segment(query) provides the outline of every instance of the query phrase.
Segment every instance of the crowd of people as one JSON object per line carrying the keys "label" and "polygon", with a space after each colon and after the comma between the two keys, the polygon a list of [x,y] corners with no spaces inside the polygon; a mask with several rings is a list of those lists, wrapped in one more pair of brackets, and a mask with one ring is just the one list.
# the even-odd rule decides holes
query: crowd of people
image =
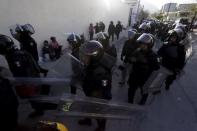
{"label": "crowd of people", "polygon": [[[110,21],[110,22],[108,29],[108,34],[110,39],[111,37],[113,42],[114,38],[114,36],[115,34],[118,41],[119,37],[119,36],[123,29],[123,26],[119,20],[115,26],[113,21]],[[98,23],[97,22],[95,26],[94,27],[92,23],[90,23],[89,28],[89,39],[92,40],[93,40],[94,33],[95,34],[96,34],[100,32],[105,32],[105,25],[102,21]]]}
{"label": "crowd of people", "polygon": [[[123,64],[119,68],[122,72],[122,77],[119,84],[122,86],[128,83],[128,103],[133,104],[137,102],[133,100],[137,89],[141,89],[141,100],[137,103],[141,105],[146,104],[146,101],[149,94],[142,89],[144,85],[154,71],[159,70],[161,66],[162,66],[169,70],[172,74],[166,77],[165,83],[165,89],[169,90],[173,82],[183,69],[185,64],[185,56],[186,52],[183,41],[187,38],[187,31],[183,24],[178,24],[174,27],[169,25],[166,25],[161,22],[149,21],[145,21],[134,28],[128,29],[128,38],[125,42],[122,50],[120,58]],[[105,26],[103,22],[97,23],[95,27],[91,23],[89,27],[90,40],[85,42],[80,35],[73,33],[70,34],[67,38],[71,50],[71,54],[75,59],[71,59],[72,71],[73,71],[70,83],[71,94],[77,94],[77,85],[81,86],[85,95],[89,97],[93,97],[102,99],[111,100],[113,96],[111,92],[113,79],[112,80],[113,71],[118,60],[116,47],[109,41],[112,36],[112,42],[114,38],[115,33],[119,40],[119,35],[123,28],[119,20],[115,27],[112,20],[108,29],[108,33],[105,32]],[[24,25],[17,25],[15,29],[11,29],[10,31],[13,37],[20,42],[21,49],[16,48],[15,44],[11,38],[5,35],[0,35],[0,54],[4,56],[8,62],[9,68],[14,77],[21,77],[25,78],[32,77],[40,78],[42,73],[46,78],[48,70],[39,66],[38,61],[37,44],[32,35],[34,31],[33,27],[29,24]],[[1,116],[5,116],[0,119],[2,123],[6,123],[4,126],[12,131],[16,128],[18,115],[17,113],[18,103],[16,95],[12,89],[12,87],[8,80],[2,76],[0,76],[0,82],[3,86],[0,97],[2,97],[1,102],[4,103],[2,108],[0,110]],[[35,94],[44,95],[48,95],[50,91],[50,85],[42,85],[38,88],[31,87],[25,88],[29,85],[23,85],[15,87],[18,95],[23,98],[32,98]],[[41,102],[30,99],[31,106],[35,110],[28,116],[31,118],[43,115],[45,110],[50,109],[56,109],[58,105],[49,103],[45,104]],[[52,51],[55,54],[53,59],[56,59],[60,57],[61,47],[58,43],[55,37],[51,37],[51,44],[46,39],[44,42],[43,55]],[[104,131],[106,126],[106,119],[96,119],[98,126],[94,131]],[[153,49],[156,43],[156,39],[160,39],[163,43],[160,49],[156,53]],[[86,118],[78,121],[79,125],[91,125],[92,119]],[[4,114],[12,114],[12,119],[8,119]],[[30,94],[27,90],[31,89]],[[129,76],[127,80],[127,75]]]}

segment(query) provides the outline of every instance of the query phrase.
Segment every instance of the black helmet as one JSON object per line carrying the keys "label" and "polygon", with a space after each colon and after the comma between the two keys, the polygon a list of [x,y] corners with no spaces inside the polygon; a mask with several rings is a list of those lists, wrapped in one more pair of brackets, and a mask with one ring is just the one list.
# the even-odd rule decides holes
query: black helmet
{"label": "black helmet", "polygon": [[135,30],[131,29],[129,30],[128,31],[128,39],[134,39],[137,33]]}
{"label": "black helmet", "polygon": [[80,59],[85,65],[94,64],[99,61],[102,57],[104,53],[102,44],[100,42],[93,40],[91,41],[90,41],[84,44],[80,47]]}
{"label": "black helmet", "polygon": [[7,52],[9,50],[14,47],[14,44],[13,40],[9,37],[5,35],[0,34],[0,53],[1,55],[5,55]]}
{"label": "black helmet", "polygon": [[177,24],[179,25],[176,25],[175,29],[179,29],[182,30],[182,34],[181,39],[184,39],[186,37],[187,33],[186,25],[181,24]]}
{"label": "black helmet", "polygon": [[69,43],[70,44],[80,43],[80,36],[74,33],[70,34],[67,38],[67,40]]}
{"label": "black helmet", "polygon": [[149,27],[146,23],[142,23],[139,27],[139,31],[143,33],[148,33],[149,31]]}
{"label": "black helmet", "polygon": [[95,35],[95,40],[100,41],[107,39],[106,34],[102,33],[104,32],[100,32],[96,34]]}
{"label": "black helmet", "polygon": [[154,45],[154,39],[153,38],[150,34],[144,33],[137,39],[137,43],[146,45],[150,48],[152,48]]}
{"label": "black helmet", "polygon": [[168,33],[169,37],[168,38],[168,42],[172,36],[178,37],[177,38],[177,40],[175,41],[180,42],[181,41],[184,35],[184,32],[180,29],[172,29],[174,30],[170,30]]}
{"label": "black helmet", "polygon": [[23,31],[26,32],[27,32],[31,35],[35,33],[35,31],[32,25],[30,24],[26,24],[22,26]]}
{"label": "black helmet", "polygon": [[10,28],[10,32],[12,36],[16,39],[18,39],[18,35],[17,37],[18,34],[23,32],[24,31],[21,25],[16,24],[16,25],[11,26]]}

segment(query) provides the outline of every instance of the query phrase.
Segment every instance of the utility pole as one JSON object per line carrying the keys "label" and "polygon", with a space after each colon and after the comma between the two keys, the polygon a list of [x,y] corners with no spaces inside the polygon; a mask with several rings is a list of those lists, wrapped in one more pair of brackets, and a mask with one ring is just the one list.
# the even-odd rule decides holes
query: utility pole
{"label": "utility pole", "polygon": [[139,14],[140,2],[140,0],[138,0],[137,12],[136,17],[137,22],[138,20],[139,16],[138,18]]}

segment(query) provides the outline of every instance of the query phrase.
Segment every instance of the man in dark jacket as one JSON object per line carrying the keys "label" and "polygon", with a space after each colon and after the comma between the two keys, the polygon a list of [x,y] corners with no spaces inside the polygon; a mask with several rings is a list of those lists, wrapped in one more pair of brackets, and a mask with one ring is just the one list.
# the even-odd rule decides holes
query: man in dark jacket
{"label": "man in dark jacket", "polygon": [[114,40],[114,36],[115,30],[116,29],[113,23],[113,21],[111,21],[109,27],[108,28],[109,40],[112,36],[112,42]]}
{"label": "man in dark jacket", "polygon": [[148,94],[144,94],[144,93],[142,90],[142,88],[145,83],[154,70],[160,69],[159,68],[159,64],[157,60],[157,56],[152,50],[152,46],[154,42],[152,37],[151,36],[151,35],[144,33],[137,39],[137,43],[139,44],[139,48],[135,49],[137,50],[133,52],[133,56],[131,57],[129,61],[133,64],[133,68],[131,73],[130,74],[128,84],[129,82],[128,100],[129,103],[133,103],[134,98],[136,90],[139,88],[141,89],[142,97],[139,103],[139,104],[144,105],[148,96]]}
{"label": "man in dark jacket", "polygon": [[120,21],[118,21],[117,25],[116,23],[115,32],[117,37],[117,41],[119,39],[119,35],[121,31],[122,33],[122,26]]}
{"label": "man in dark jacket", "polygon": [[162,65],[168,69],[173,72],[173,74],[167,77],[166,82],[166,87],[165,85],[166,90],[169,90],[170,86],[176,78],[177,74],[179,74],[182,69],[183,69],[185,62],[185,51],[184,46],[179,43],[181,39],[181,38],[179,34],[182,34],[182,30],[178,29],[174,29],[174,30],[169,31],[169,35],[168,42],[166,43],[159,49],[158,54],[162,59]]}

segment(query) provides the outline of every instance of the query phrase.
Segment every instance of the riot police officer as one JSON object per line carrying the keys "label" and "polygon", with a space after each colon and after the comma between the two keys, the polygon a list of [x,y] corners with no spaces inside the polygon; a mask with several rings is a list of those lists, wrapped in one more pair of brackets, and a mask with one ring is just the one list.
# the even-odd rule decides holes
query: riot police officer
{"label": "riot police officer", "polygon": [[136,31],[131,29],[128,32],[128,38],[125,42],[122,50],[121,57],[122,62],[123,60],[123,65],[118,67],[120,68],[119,69],[123,70],[122,71],[122,78],[121,82],[119,82],[120,85],[124,85],[126,79],[127,73],[129,73],[132,66],[129,62],[129,60],[128,62],[129,58],[133,52],[138,46],[138,43],[137,45],[136,41],[138,37],[138,35]]}
{"label": "riot police officer", "polygon": [[138,31],[138,32],[142,34],[145,33],[150,33],[150,29],[149,25],[146,24],[148,23],[143,23],[139,26]]}
{"label": "riot police officer", "polygon": [[110,43],[108,34],[104,32],[100,32],[94,35],[97,37],[95,39],[101,43],[105,52],[111,56],[115,57],[116,58],[117,57],[117,53],[115,45],[114,45]]}
{"label": "riot police officer", "polygon": [[168,34],[169,34],[168,40],[167,42],[163,44],[163,46],[159,49],[158,54],[162,59],[162,65],[168,69],[173,72],[173,74],[167,77],[165,84],[166,91],[167,90],[169,90],[170,86],[176,78],[177,74],[179,74],[182,69],[183,69],[185,62],[185,53],[184,45],[180,44],[182,34],[183,34],[182,30],[178,29],[172,29],[174,30],[170,30]]}
{"label": "riot police officer", "polygon": [[39,73],[40,73],[38,65],[37,65],[32,56],[28,53],[24,51],[21,51],[15,47],[14,43],[10,37],[3,35],[0,34],[1,42],[2,40],[1,45],[0,54],[5,56],[6,59],[8,63],[10,69],[14,77],[40,77]]}
{"label": "riot police officer", "polygon": [[[37,44],[35,40],[30,36],[35,33],[33,26],[29,24],[24,24],[26,25],[17,25],[15,29],[10,29],[10,31],[12,35],[15,39],[19,41],[20,45],[20,49],[27,52],[31,54],[35,61],[36,62],[38,63],[39,59],[37,47]],[[48,70],[44,69],[39,66],[40,70],[40,72],[44,74],[45,78],[47,76]]]}
{"label": "riot police officer", "polygon": [[140,104],[144,105],[149,94],[144,94],[142,90],[142,88],[145,83],[153,71],[159,69],[159,64],[157,60],[157,55],[152,51],[152,47],[154,42],[153,39],[150,34],[143,33],[137,40],[137,42],[139,47],[133,52],[132,56],[129,61],[132,63],[133,67],[133,68],[129,76],[129,80],[128,82],[129,86],[128,95],[128,101],[129,103],[133,103],[134,98],[136,90],[139,88],[141,89],[142,97],[142,98],[139,103]]}
{"label": "riot police officer", "polygon": [[[76,90],[77,90],[76,84],[81,82],[81,74],[82,70],[81,66],[76,60],[72,59],[71,61],[72,67],[72,76],[70,84],[71,89],[71,93],[74,94],[76,94]],[[67,39],[68,42],[71,48],[72,52],[71,51],[72,56],[73,56],[78,59],[79,59],[79,49],[81,45],[80,41],[80,37],[77,34],[73,33],[69,35]]]}
{"label": "riot police officer", "polygon": [[[111,93],[111,84],[112,78],[111,69],[107,67],[110,66],[102,62],[103,57],[105,57],[103,47],[101,43],[97,41],[89,41],[80,47],[80,59],[84,64],[85,68],[84,71],[85,77],[84,75],[83,85],[83,89],[86,95],[86,96],[93,97],[110,100],[112,98]],[[98,127],[95,131],[103,131],[105,130],[106,120],[104,119],[97,119]],[[91,120],[89,119],[79,120],[79,124],[91,124]]]}
{"label": "riot police officer", "polygon": [[[6,59],[9,67],[14,77],[40,77],[40,69],[36,62],[34,60],[32,56],[28,53],[20,50],[15,47],[14,43],[10,37],[3,35],[0,34],[0,54],[5,56]],[[21,94],[21,97],[26,97],[24,98],[31,97],[36,94],[36,90],[39,89],[35,87],[27,88],[23,88],[27,85],[23,85],[15,87],[17,92],[17,93]],[[41,115],[43,114],[43,110],[40,105],[43,105],[38,102],[32,101],[30,101],[30,102],[32,106],[35,110],[36,111],[29,115],[33,117],[34,116]],[[39,91],[42,92],[44,88],[48,88],[47,85],[44,85],[45,87],[42,86]],[[26,94],[28,90],[28,92],[29,93],[30,91],[30,94]],[[48,91],[45,93],[48,94]]]}

